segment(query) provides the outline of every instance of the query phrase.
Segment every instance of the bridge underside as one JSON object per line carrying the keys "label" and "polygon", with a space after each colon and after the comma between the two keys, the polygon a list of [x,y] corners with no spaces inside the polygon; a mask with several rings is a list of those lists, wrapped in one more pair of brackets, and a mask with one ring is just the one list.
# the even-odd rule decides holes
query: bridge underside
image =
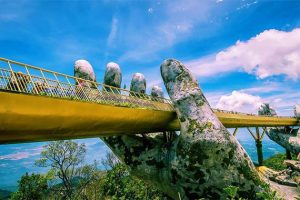
{"label": "bridge underside", "polygon": [[[64,139],[87,138],[101,136],[129,134],[146,133],[177,130],[181,130],[175,111],[163,111],[139,108],[134,108],[77,101],[44,96],[40,96],[17,93],[0,92],[0,97],[1,101],[0,108],[0,144],[41,141]],[[254,115],[238,114],[214,111],[224,125],[228,128],[239,127],[263,127],[286,126],[296,126],[300,124],[296,118],[274,117],[263,117]]]}

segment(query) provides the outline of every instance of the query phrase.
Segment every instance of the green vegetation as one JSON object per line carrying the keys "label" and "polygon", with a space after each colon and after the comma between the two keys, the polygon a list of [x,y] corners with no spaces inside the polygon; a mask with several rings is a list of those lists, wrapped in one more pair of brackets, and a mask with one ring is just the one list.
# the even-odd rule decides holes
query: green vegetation
{"label": "green vegetation", "polygon": [[97,163],[95,163],[92,165],[84,165],[84,159],[86,151],[84,144],[79,145],[72,141],[58,141],[54,142],[51,142],[45,146],[45,149],[41,153],[41,158],[36,161],[36,165],[42,167],[51,167],[47,175],[48,179],[54,182],[54,183],[61,182],[62,186],[59,188],[55,187],[56,191],[58,191],[66,198],[76,198],[81,192],[85,187],[88,184],[94,179],[96,171]]}
{"label": "green vegetation", "polygon": [[3,199],[9,199],[12,193],[11,191],[0,189],[0,199],[3,200],[1,199],[5,200]]}
{"label": "green vegetation", "polygon": [[258,193],[257,192],[257,196],[264,200],[284,200],[281,198],[279,198],[276,191],[273,191],[271,190],[269,185],[268,184],[264,184],[260,186],[262,187],[262,191]]}
{"label": "green vegetation", "polygon": [[[264,184],[262,185],[261,186],[261,191],[257,193],[257,197],[263,200],[284,200],[281,198],[279,198],[276,192],[271,190],[269,185],[268,184]],[[228,195],[227,200],[247,200],[238,196],[239,187],[233,186],[229,186],[225,188],[224,187],[224,192]]]}
{"label": "green vegetation", "polygon": [[[264,164],[265,166],[274,170],[278,171],[286,169],[286,165],[284,164],[284,160],[286,160],[286,155],[282,153],[278,153],[280,154],[277,154],[273,156],[268,159],[264,160]],[[292,159],[296,159],[296,156],[294,155],[292,155]]]}
{"label": "green vegetation", "polygon": [[36,165],[42,167],[48,167],[49,171],[45,175],[37,174],[24,174],[19,181],[18,191],[14,192],[9,199],[14,200],[34,200],[45,199],[50,200],[54,199],[75,200],[87,200],[91,199],[96,200],[126,200],[124,199],[144,200],[148,199],[151,200],[170,199],[155,188],[144,182],[130,175],[125,165],[121,164],[118,160],[112,153],[108,153],[102,163],[107,170],[98,170],[96,161],[93,165],[84,164],[84,159],[86,152],[86,148],[84,144],[80,145],[72,141],[58,141],[51,142],[46,145],[41,153],[40,159],[36,160]]}
{"label": "green vegetation", "polygon": [[11,195],[11,200],[38,200],[43,198],[47,192],[48,187],[47,183],[47,179],[43,176],[39,174],[34,174],[34,173],[30,175],[27,172],[26,174],[22,176],[20,180],[18,181],[19,185],[19,190]]}
{"label": "green vegetation", "polygon": [[229,186],[225,188],[224,187],[224,191],[227,195],[228,194],[229,197],[226,199],[234,200],[236,198],[237,194],[239,188],[235,186]]}
{"label": "green vegetation", "polygon": [[154,200],[169,199],[156,189],[141,180],[138,179],[129,175],[129,173],[124,164],[118,163],[109,171],[107,173],[103,178],[100,186],[101,190],[102,199],[107,199],[118,200],[116,199],[125,200],[129,199],[136,200]]}
{"label": "green vegetation", "polygon": [[[12,200],[32,200],[47,199],[52,200],[56,199],[77,200],[88,199],[103,200],[125,200],[129,199],[136,200],[166,200],[170,199],[151,185],[130,175],[125,165],[121,163],[112,153],[107,153],[106,158],[101,161],[106,170],[98,170],[96,161],[93,165],[88,165],[84,163],[86,148],[84,144],[78,144],[72,141],[58,141],[48,143],[44,148],[39,159],[36,161],[36,165],[42,167],[48,167],[49,171],[45,174],[24,174],[19,181],[18,191],[13,193],[10,198]],[[285,169],[283,162],[285,158],[285,154],[278,154],[265,161],[266,166],[276,170]],[[262,191],[256,194],[259,198],[267,200],[280,200],[276,196],[276,192],[270,190],[269,185],[261,185]],[[243,200],[239,195],[239,187],[233,186],[229,186],[223,189],[227,196],[227,200]]]}

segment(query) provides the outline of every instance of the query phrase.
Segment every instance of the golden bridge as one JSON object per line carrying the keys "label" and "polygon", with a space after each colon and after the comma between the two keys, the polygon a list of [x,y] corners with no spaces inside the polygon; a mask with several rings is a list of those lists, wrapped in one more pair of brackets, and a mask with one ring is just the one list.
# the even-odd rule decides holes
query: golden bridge
{"label": "golden bridge", "polygon": [[[158,132],[165,131],[175,131],[180,130],[180,125],[173,107],[172,102],[168,99],[155,97],[90,81],[10,60],[0,57],[0,144],[24,142],[42,141],[62,139],[83,138],[102,136]],[[261,140],[265,132],[265,127],[299,126],[300,123],[298,119],[291,117],[271,117],[227,111],[215,109],[214,111],[226,128],[235,128],[234,135],[239,127],[246,127],[254,138],[256,140]],[[75,84],[79,82],[90,82],[86,88]],[[248,127],[256,127],[256,133],[252,132]],[[258,127],[263,127],[264,132],[260,134]]]}

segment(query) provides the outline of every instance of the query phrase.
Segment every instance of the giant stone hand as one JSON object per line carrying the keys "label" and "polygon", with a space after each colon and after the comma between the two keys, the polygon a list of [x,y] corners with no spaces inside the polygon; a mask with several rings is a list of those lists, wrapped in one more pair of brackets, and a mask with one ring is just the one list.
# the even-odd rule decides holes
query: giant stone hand
{"label": "giant stone hand", "polygon": [[[287,150],[297,155],[299,154],[300,156],[300,129],[298,128],[282,127],[278,127],[280,128],[267,128],[266,132],[269,138],[283,147]],[[276,116],[276,112],[271,108],[270,108],[269,104],[263,104],[259,109],[258,114],[261,115],[272,116]],[[296,105],[294,109],[295,117],[299,118],[300,107]]]}
{"label": "giant stone hand", "polygon": [[[181,124],[181,130],[179,135],[172,133],[170,137],[166,138],[163,133],[157,134],[154,136],[126,135],[120,136],[102,137],[104,141],[120,159],[123,162],[128,166],[131,174],[152,184],[171,197],[175,199],[197,199],[201,198],[216,199],[225,199],[224,188],[230,185],[239,186],[238,196],[250,199],[257,199],[256,194],[259,189],[260,180],[252,162],[247,154],[235,138],[231,136],[213,112],[210,106],[199,87],[197,81],[183,64],[176,60],[170,59],[163,62],[161,66],[161,74],[168,93],[174,105],[176,112]],[[143,77],[139,74],[138,78],[134,76],[131,89],[140,89],[144,93],[145,80],[144,82]],[[114,83],[111,85],[118,85]]]}

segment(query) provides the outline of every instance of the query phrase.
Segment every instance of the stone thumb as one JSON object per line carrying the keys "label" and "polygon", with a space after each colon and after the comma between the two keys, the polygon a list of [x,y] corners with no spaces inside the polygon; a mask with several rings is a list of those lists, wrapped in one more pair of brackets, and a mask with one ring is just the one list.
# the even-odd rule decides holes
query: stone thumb
{"label": "stone thumb", "polygon": [[168,93],[174,105],[174,107],[181,124],[181,129],[182,133],[185,128],[189,130],[192,129],[201,129],[201,132],[205,132],[207,128],[208,129],[217,129],[224,128],[220,121],[214,113],[209,104],[198,85],[197,81],[186,67],[180,62],[174,59],[166,59],[161,65],[161,75]]}

